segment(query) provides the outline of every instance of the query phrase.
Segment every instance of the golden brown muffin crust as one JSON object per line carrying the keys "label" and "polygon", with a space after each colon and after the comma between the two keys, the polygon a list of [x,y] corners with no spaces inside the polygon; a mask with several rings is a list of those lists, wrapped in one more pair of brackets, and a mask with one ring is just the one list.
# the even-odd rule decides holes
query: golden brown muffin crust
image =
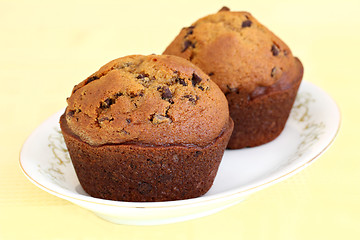
{"label": "golden brown muffin crust", "polygon": [[67,124],[71,131],[83,141],[91,145],[118,144],[131,142],[154,145],[191,144],[201,146],[206,145],[218,137],[229,120],[229,115],[227,103],[225,96],[214,82],[196,66],[179,57],[162,55],[162,56],[153,55],[147,56],[133,55],[114,60],[105,65],[88,78],[74,87],[72,95],[67,99],[68,105],[65,113]]}
{"label": "golden brown muffin crust", "polygon": [[164,52],[164,54],[175,55],[183,57],[198,66],[216,82],[224,93],[236,91],[242,91],[250,93],[258,87],[267,87],[277,82],[280,78],[283,72],[293,67],[294,63],[294,58],[289,47],[269,30],[261,24],[248,12],[232,12],[227,8],[223,8],[218,13],[207,16],[200,19],[187,28],[183,28],[180,33]]}

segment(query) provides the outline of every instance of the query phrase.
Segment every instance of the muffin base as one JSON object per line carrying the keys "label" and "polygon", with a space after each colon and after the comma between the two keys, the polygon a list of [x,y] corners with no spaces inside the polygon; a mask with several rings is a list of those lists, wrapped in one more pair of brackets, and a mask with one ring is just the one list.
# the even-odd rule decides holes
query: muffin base
{"label": "muffin base", "polygon": [[278,137],[284,128],[295,100],[303,75],[303,67],[301,63],[297,58],[292,72],[284,73],[278,84],[265,89],[263,93],[257,96],[252,96],[247,93],[237,92],[231,92],[226,94],[229,106],[230,115],[234,122],[234,130],[227,147],[229,149],[238,149],[248,147],[255,147],[269,142]]}
{"label": "muffin base", "polygon": [[225,149],[231,135],[233,128],[233,122],[230,118],[228,123],[221,135],[210,144],[204,147],[188,145],[184,146],[157,146],[126,144],[120,144],[96,146],[92,146],[82,141],[75,135],[71,131],[67,126],[64,114],[60,119],[60,124],[62,131],[72,162],[81,185],[88,194],[94,197],[111,200],[135,202],[152,201],[168,201],[198,197],[206,193],[212,185],[214,180]]}

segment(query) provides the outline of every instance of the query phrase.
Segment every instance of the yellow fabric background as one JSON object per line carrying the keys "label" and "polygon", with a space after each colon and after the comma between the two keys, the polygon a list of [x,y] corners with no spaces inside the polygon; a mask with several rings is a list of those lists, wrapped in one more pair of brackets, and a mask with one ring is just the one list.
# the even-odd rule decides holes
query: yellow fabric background
{"label": "yellow fabric background", "polygon": [[[360,239],[360,155],[358,147],[360,132],[359,128],[360,84],[359,72],[360,40],[360,0],[326,1],[307,0],[201,1],[188,0],[176,1],[84,1],[8,1],[0,0],[0,173],[0,239],[200,239]],[[198,18],[217,11],[225,5],[234,10],[245,10],[250,12],[261,22],[267,26],[288,44],[295,55],[301,59],[305,67],[304,79],[318,85],[334,98],[342,111],[342,125],[339,135],[330,149],[308,168],[287,180],[252,195],[246,201],[211,216],[175,224],[145,227],[116,225],[102,220],[86,210],[49,194],[36,187],[23,176],[18,164],[19,150],[25,139],[41,122],[64,106],[73,86],[95,71],[103,64],[117,57],[137,53],[144,54],[161,53],[183,26],[188,26]]]}

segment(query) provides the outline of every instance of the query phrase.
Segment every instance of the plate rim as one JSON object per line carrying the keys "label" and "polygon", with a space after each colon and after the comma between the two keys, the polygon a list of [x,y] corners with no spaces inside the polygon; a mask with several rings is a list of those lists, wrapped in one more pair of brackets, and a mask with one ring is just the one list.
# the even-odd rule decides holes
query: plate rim
{"label": "plate rim", "polygon": [[[250,184],[244,189],[235,188],[224,192],[208,196],[200,196],[202,197],[188,199],[171,201],[155,202],[131,202],[119,201],[103,199],[77,194],[69,190],[64,189],[60,187],[64,192],[60,191],[60,192],[43,185],[34,179],[24,168],[22,161],[25,157],[23,155],[23,150],[37,130],[39,130],[43,124],[62,111],[64,111],[64,108],[51,115],[31,132],[22,145],[20,150],[19,159],[19,165],[24,175],[35,185],[49,193],[72,202],[82,203],[87,203],[110,207],[132,208],[145,209],[174,208],[172,207],[185,207],[191,205],[196,205],[217,202],[223,200],[231,199],[243,196],[262,189],[275,183],[285,179],[295,174],[299,171],[312,163],[326,151],[334,142],[340,130],[342,119],[340,108],[334,99],[327,93],[319,87],[312,83],[303,80],[301,85],[310,85],[311,88],[316,88],[316,91],[323,91],[334,105],[337,113],[338,121],[335,133],[326,145],[314,156],[300,165],[276,177],[263,182]],[[82,196],[77,198],[76,195]],[[66,194],[67,191],[70,194]]]}

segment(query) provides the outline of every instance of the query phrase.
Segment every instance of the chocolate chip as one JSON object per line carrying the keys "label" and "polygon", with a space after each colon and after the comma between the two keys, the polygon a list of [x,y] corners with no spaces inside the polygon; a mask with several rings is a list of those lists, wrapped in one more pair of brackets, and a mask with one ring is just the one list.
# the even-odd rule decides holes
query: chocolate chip
{"label": "chocolate chip", "polygon": [[131,119],[126,119],[126,121],[128,124],[131,123]]}
{"label": "chocolate chip", "polygon": [[142,90],[138,93],[138,97],[139,95],[140,97],[144,96],[144,91]]}
{"label": "chocolate chip", "polygon": [[203,80],[194,72],[192,75],[192,77],[191,82],[192,80],[192,85],[195,86]]}
{"label": "chocolate chip", "polygon": [[274,77],[276,75],[277,69],[276,67],[273,67],[271,71],[271,77]]}
{"label": "chocolate chip", "polygon": [[196,103],[199,99],[199,97],[197,96],[189,95],[185,95],[184,98],[186,98],[191,102],[194,104],[196,104]]}
{"label": "chocolate chip", "polygon": [[109,121],[110,122],[114,120],[114,118],[105,117],[101,117],[103,118],[98,119],[98,123],[99,121],[100,123],[105,121]]}
{"label": "chocolate chip", "polygon": [[142,90],[138,91],[140,92],[135,93],[133,92],[129,93],[130,98],[134,98],[140,96],[140,97],[144,96],[144,91]]}
{"label": "chocolate chip", "polygon": [[218,12],[226,11],[230,11],[230,8],[229,8],[225,6],[223,6]]}
{"label": "chocolate chip", "polygon": [[204,91],[204,88],[202,86],[198,86],[199,89],[203,91]]}
{"label": "chocolate chip", "polygon": [[288,55],[288,51],[286,50],[283,51],[285,57],[286,56]]}
{"label": "chocolate chip", "polygon": [[124,94],[120,92],[116,93],[115,96],[116,98],[122,96]]}
{"label": "chocolate chip", "polygon": [[176,77],[175,82],[180,84],[184,86],[187,86],[187,84],[185,80],[181,78],[177,78]]}
{"label": "chocolate chip", "polygon": [[246,20],[242,22],[242,28],[250,27],[252,25],[252,21],[248,20]]}
{"label": "chocolate chip", "polygon": [[140,79],[142,79],[146,77],[150,77],[149,76],[148,74],[140,74],[135,78]]}
{"label": "chocolate chip", "polygon": [[172,98],[172,94],[170,90],[167,86],[164,86],[162,89],[162,99],[166,100]]}
{"label": "chocolate chip", "polygon": [[109,106],[115,102],[113,102],[114,100],[110,98],[109,98],[105,100],[105,104],[107,104]]}
{"label": "chocolate chip", "polygon": [[170,107],[168,106],[165,112],[165,117],[169,119],[170,120],[171,120],[169,115],[168,114],[168,113],[170,109]]}
{"label": "chocolate chip", "polygon": [[196,26],[191,26],[185,29],[187,29],[187,32],[185,36],[183,37],[185,38],[190,35],[193,34],[193,30],[195,27]]}
{"label": "chocolate chip", "polygon": [[184,40],[183,47],[183,48],[181,52],[183,52],[187,50],[190,46],[193,46],[193,44],[190,40],[186,40],[185,42]]}
{"label": "chocolate chip", "polygon": [[75,113],[75,110],[71,110],[66,114],[70,117],[73,117]]}
{"label": "chocolate chip", "polygon": [[146,182],[140,182],[138,186],[138,192],[141,194],[148,194],[152,189],[152,185]]}
{"label": "chocolate chip", "polygon": [[100,108],[103,109],[108,108],[113,104],[115,103],[115,100],[110,98],[107,98],[103,103],[102,101]]}
{"label": "chocolate chip", "polygon": [[214,72],[211,72],[207,75],[209,76],[213,76],[214,74]]}
{"label": "chocolate chip", "polygon": [[90,77],[86,80],[85,84],[87,84],[95,80],[99,79],[100,78],[96,76],[92,76]]}
{"label": "chocolate chip", "polygon": [[278,55],[280,51],[277,45],[273,44],[271,48],[271,53],[272,51],[273,56],[277,56]]}

